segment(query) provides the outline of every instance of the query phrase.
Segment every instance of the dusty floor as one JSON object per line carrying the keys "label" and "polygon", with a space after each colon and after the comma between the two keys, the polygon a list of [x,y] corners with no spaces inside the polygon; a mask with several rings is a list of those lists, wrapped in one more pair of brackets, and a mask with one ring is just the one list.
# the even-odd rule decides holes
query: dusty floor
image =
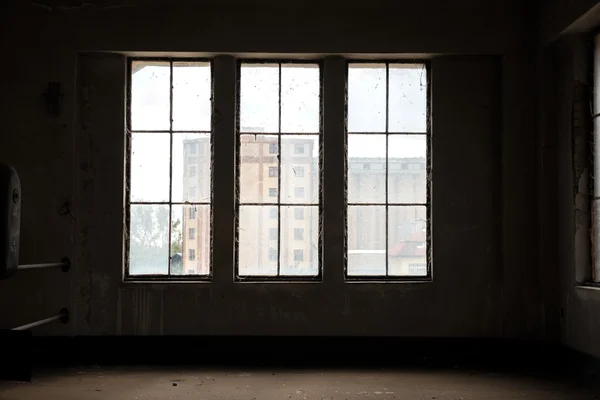
{"label": "dusty floor", "polygon": [[0,382],[0,400],[40,400],[59,399],[64,400],[111,399],[238,399],[251,400],[274,399],[309,399],[346,400],[362,398],[410,400],[415,399],[424,400],[535,399],[552,400],[567,399],[571,400],[600,398],[600,393],[567,380],[548,377],[536,378],[506,374],[453,370],[440,371],[342,370],[220,370],[187,367],[179,368],[131,367],[95,368],[86,368],[45,371],[34,371],[32,383]]}

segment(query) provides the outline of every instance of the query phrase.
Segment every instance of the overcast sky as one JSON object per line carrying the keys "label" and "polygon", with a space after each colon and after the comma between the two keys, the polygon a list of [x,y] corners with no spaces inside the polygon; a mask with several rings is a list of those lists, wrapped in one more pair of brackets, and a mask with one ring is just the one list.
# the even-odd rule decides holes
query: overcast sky
{"label": "overcast sky", "polygon": [[[133,144],[132,177],[134,191],[144,197],[152,196],[154,201],[168,201],[169,161],[170,97],[169,93],[170,71],[168,63],[155,64],[139,69],[134,65],[132,84],[132,130],[162,130],[168,134],[134,134]],[[385,66],[381,64],[353,64],[348,73],[348,132],[386,132],[386,77]],[[283,66],[281,76],[281,132],[319,133],[319,73],[317,65]],[[191,65],[174,62],[173,75],[173,131],[209,131],[211,123],[211,78],[208,64]],[[389,132],[426,132],[426,74],[423,65],[389,65]],[[259,68],[255,65],[242,68],[241,83],[240,126],[242,131],[260,127],[266,132],[276,133],[279,128],[279,83],[278,68]],[[385,135],[350,135],[348,142],[348,157],[385,157]],[[390,157],[425,157],[424,136],[404,136],[390,137],[388,152]],[[183,140],[200,134],[188,133],[175,135],[173,146],[174,155],[173,193],[183,193]]]}

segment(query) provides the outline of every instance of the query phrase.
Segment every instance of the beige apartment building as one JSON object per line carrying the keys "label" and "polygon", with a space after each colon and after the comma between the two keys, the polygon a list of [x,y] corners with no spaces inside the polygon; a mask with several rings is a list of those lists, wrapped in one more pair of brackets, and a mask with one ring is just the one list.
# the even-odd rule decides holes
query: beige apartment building
{"label": "beige apartment building", "polygon": [[[314,275],[318,272],[319,189],[318,136],[281,136],[281,153],[277,135],[241,135],[240,154],[239,275]],[[357,189],[348,203],[370,203],[363,206],[350,206],[348,213],[348,272],[353,275],[382,275],[386,273],[385,257],[388,253],[388,275],[426,275],[426,207],[388,206],[387,236],[385,199],[386,167],[384,158],[350,158],[348,164],[348,187]],[[208,206],[184,206],[182,226],[183,248],[183,274],[208,274],[210,266],[210,235],[209,228],[210,212]],[[393,158],[388,161],[388,202],[393,203],[426,203],[425,158]],[[204,198],[210,194],[201,192],[210,186],[210,148],[208,138],[184,141],[184,194],[191,198]],[[282,156],[280,168],[278,155]]]}

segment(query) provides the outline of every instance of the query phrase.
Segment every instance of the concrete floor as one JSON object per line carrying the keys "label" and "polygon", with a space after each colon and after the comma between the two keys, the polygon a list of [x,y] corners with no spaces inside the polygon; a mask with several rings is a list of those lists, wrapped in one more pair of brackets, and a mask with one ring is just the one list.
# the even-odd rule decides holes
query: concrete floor
{"label": "concrete floor", "polygon": [[552,400],[567,399],[571,400],[600,398],[600,392],[579,385],[572,381],[548,377],[536,378],[504,374],[455,370],[438,371],[344,370],[232,370],[220,370],[186,367],[182,368],[128,367],[88,368],[34,371],[32,383],[0,382],[0,400],[40,400],[59,399],[63,400],[124,399],[140,400],[163,399],[238,399],[251,400],[274,399],[312,399],[347,400],[361,398],[411,400],[434,400],[527,399]]}

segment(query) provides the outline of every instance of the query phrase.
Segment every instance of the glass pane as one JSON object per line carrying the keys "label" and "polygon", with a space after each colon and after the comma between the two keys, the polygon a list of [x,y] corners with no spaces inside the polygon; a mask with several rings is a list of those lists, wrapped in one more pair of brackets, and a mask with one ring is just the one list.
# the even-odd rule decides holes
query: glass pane
{"label": "glass pane", "polygon": [[427,259],[427,252],[426,239],[427,235],[426,212],[426,207],[422,206],[391,206],[388,210],[388,271],[389,275],[402,276],[427,276],[427,270],[426,265]]}
{"label": "glass pane", "polygon": [[173,130],[186,130],[207,131],[211,131],[211,119],[212,107],[211,100],[212,92],[210,63],[205,62],[201,63],[197,62],[175,62],[173,65]]}
{"label": "glass pane", "polygon": [[348,203],[385,203],[386,197],[385,177],[386,169],[386,135],[368,135],[350,134],[348,137]]}
{"label": "glass pane", "polygon": [[168,274],[169,262],[168,263],[169,251],[168,245],[169,239],[169,205],[130,205],[129,249],[129,271],[130,275],[139,275]]}
{"label": "glass pane", "polygon": [[[319,221],[318,206],[309,206],[305,207],[281,207],[281,229],[282,233],[280,239],[280,275],[285,276],[314,276],[318,275],[318,255]],[[303,220],[296,219],[297,210],[301,210],[305,217]]]}
{"label": "glass pane", "polygon": [[281,136],[282,153],[281,170],[281,202],[295,204],[319,204],[319,137],[316,135],[307,135],[287,136]]}
{"label": "glass pane", "polygon": [[211,198],[211,153],[210,134],[180,133],[173,133],[173,167],[172,198],[174,202],[210,202]]}
{"label": "glass pane", "polygon": [[130,164],[131,168],[130,191],[130,200],[133,202],[163,202],[169,200],[169,189],[170,137],[170,133],[133,133],[131,143],[131,155]]}
{"label": "glass pane", "polygon": [[131,115],[132,130],[170,130],[170,67],[169,63],[161,62],[136,61],[132,62]]}
{"label": "glass pane", "polygon": [[351,276],[386,276],[386,259],[385,206],[348,206],[348,233],[347,237],[348,245],[348,260],[347,274]]}
{"label": "glass pane", "polygon": [[240,167],[240,203],[277,203],[278,197],[278,180],[277,176],[278,166],[278,136],[254,135],[241,135],[240,156],[241,160]]}
{"label": "glass pane", "polygon": [[173,205],[172,210],[171,259],[171,275],[210,275],[210,205]]}
{"label": "glass pane", "polygon": [[426,203],[426,153],[427,139],[426,135],[390,135],[388,138],[388,202],[393,203]]}
{"label": "glass pane", "polygon": [[318,64],[289,64],[282,65],[281,74],[281,131],[288,133],[318,133],[320,130],[320,70]]}
{"label": "glass pane", "polygon": [[259,206],[240,206],[239,221],[238,276],[277,276],[278,247],[277,240],[272,240],[269,236],[270,229],[278,227],[278,220],[269,218],[271,211],[271,207]]}
{"label": "glass pane", "polygon": [[385,64],[359,64],[349,64],[348,71],[348,132],[386,132],[386,69]]}
{"label": "glass pane", "polygon": [[279,132],[279,64],[244,64],[241,66],[240,89],[240,132],[262,133],[261,132],[275,133]]}
{"label": "glass pane", "polygon": [[427,76],[425,64],[391,64],[389,67],[389,117],[389,121],[388,132],[426,132],[427,128]]}

